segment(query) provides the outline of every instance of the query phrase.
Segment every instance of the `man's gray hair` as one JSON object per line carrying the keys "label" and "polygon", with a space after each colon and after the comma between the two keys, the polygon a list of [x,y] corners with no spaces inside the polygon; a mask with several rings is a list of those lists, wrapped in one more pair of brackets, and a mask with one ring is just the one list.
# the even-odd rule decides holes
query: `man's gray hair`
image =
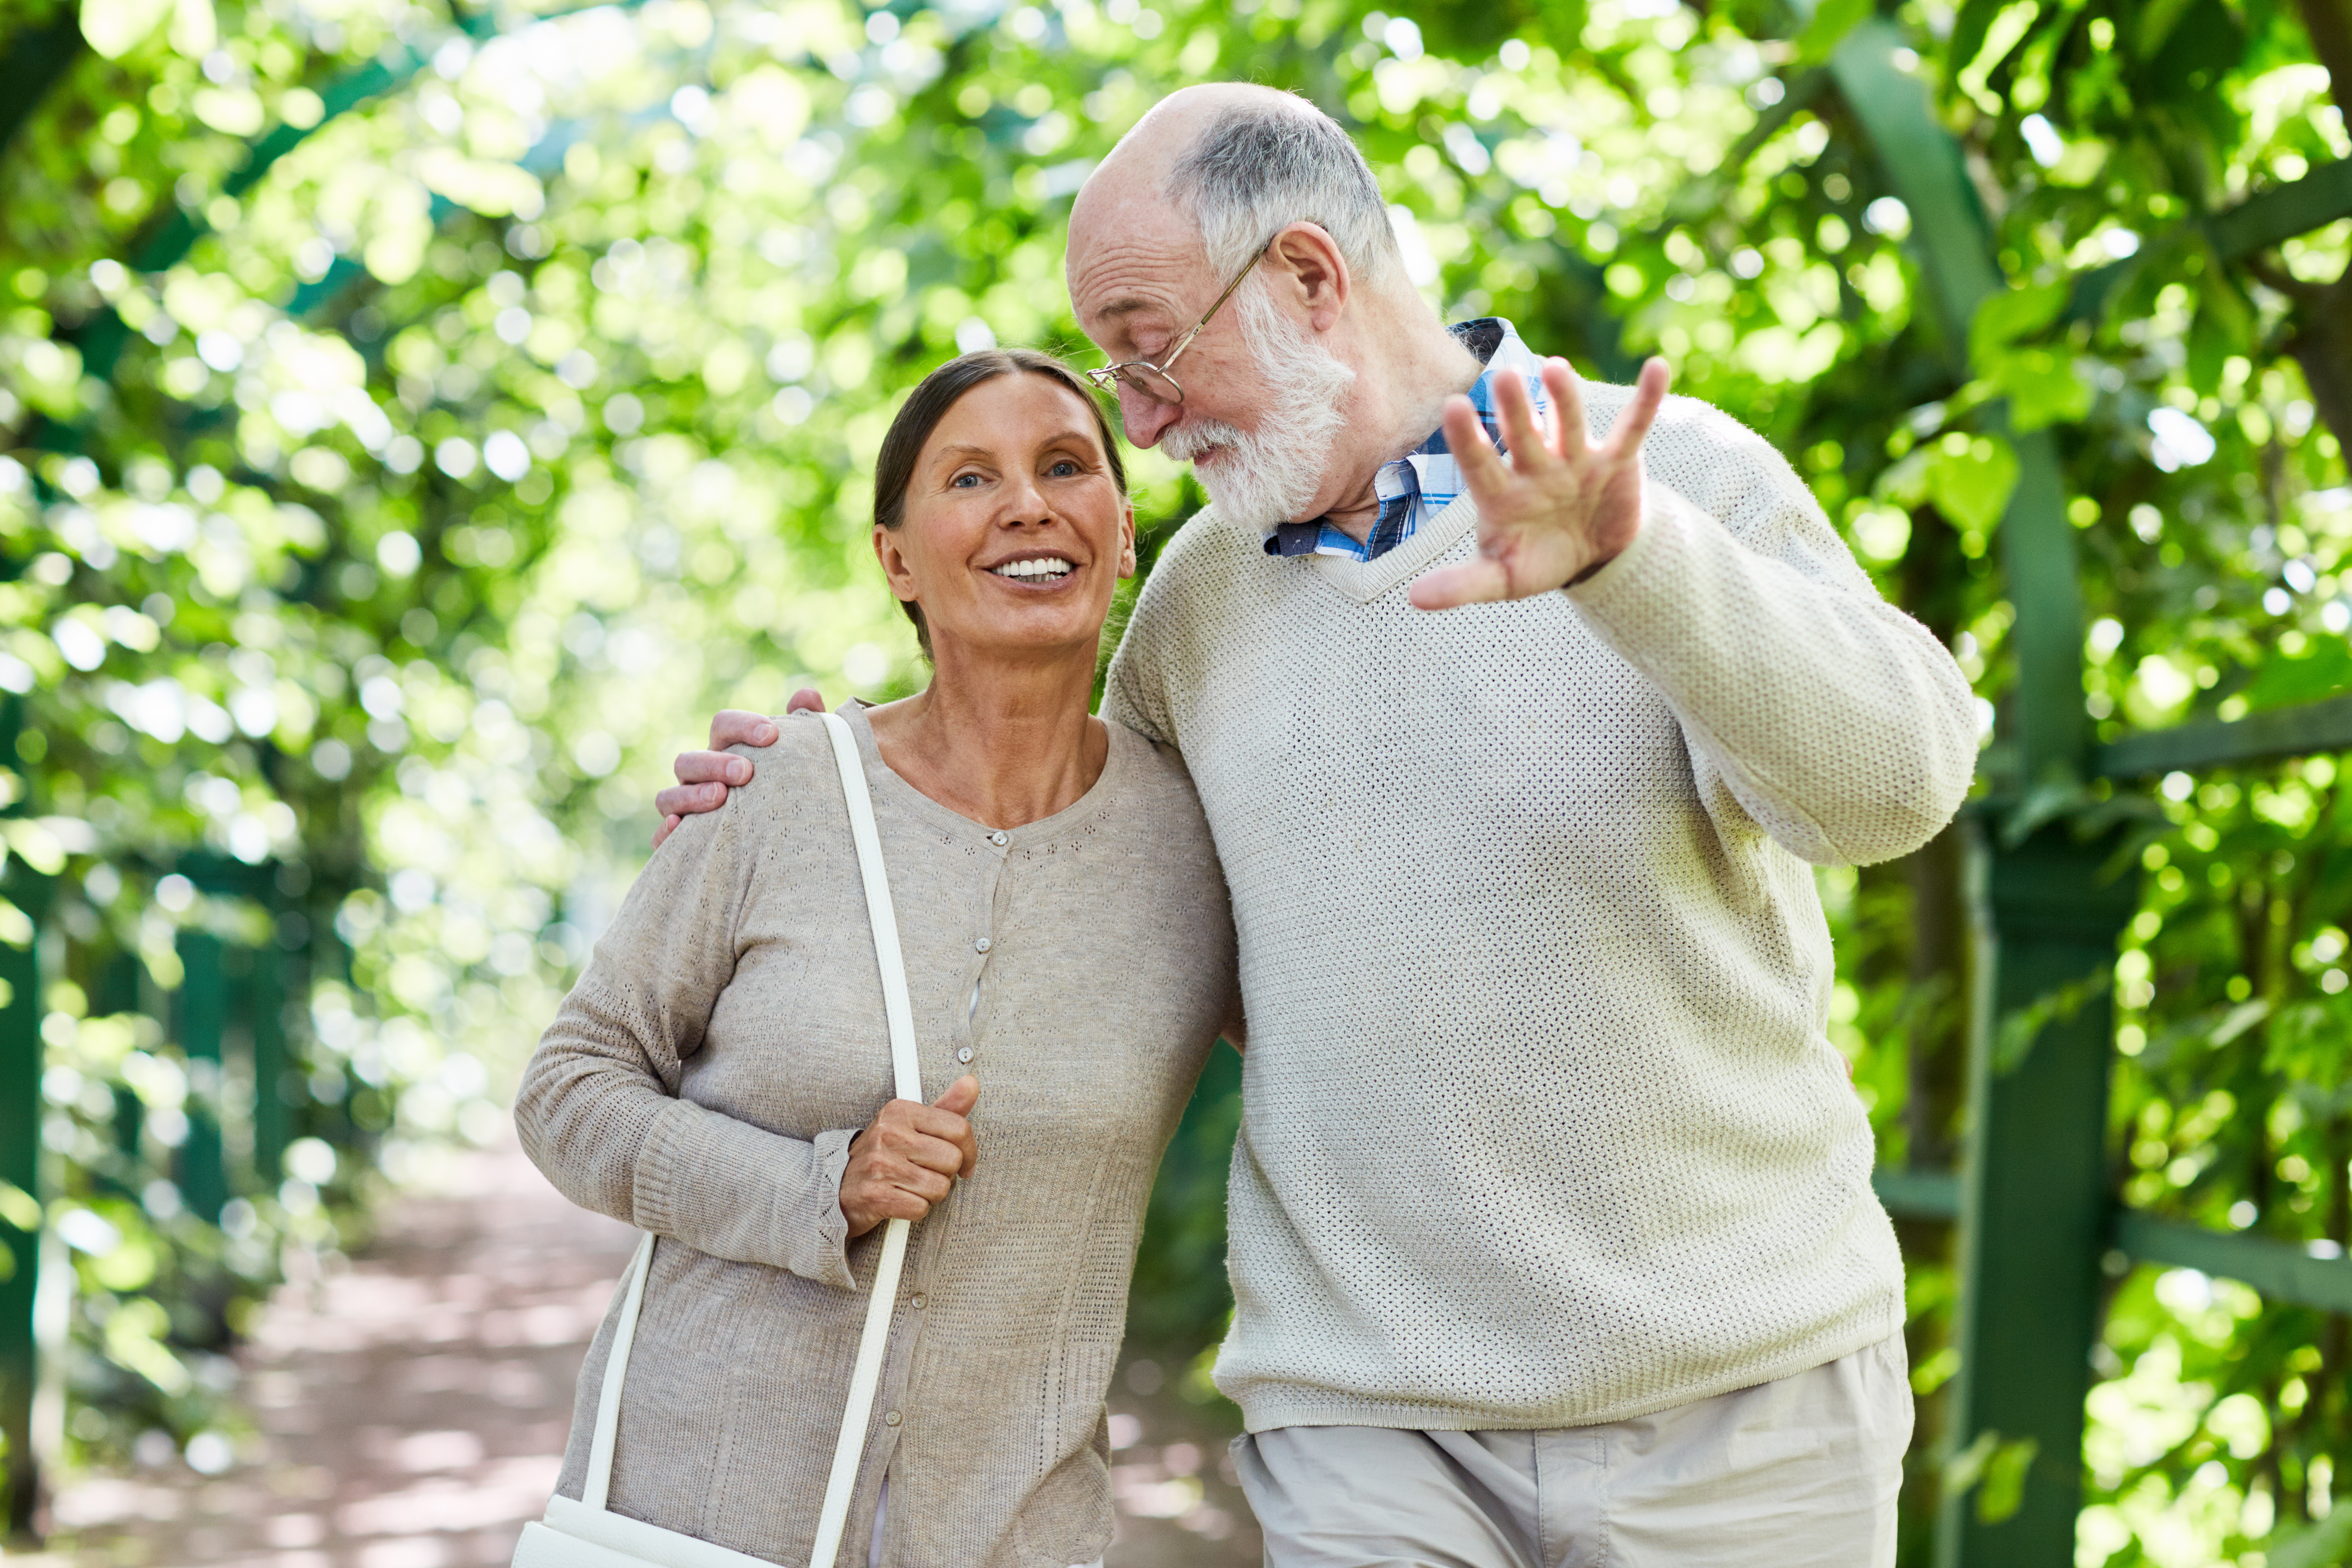
{"label": "man's gray hair", "polygon": [[1307,102],[1249,104],[1226,110],[1213,120],[1192,150],[1178,160],[1167,184],[1168,195],[1191,209],[1199,224],[1211,269],[1228,277],[1286,225],[1304,220],[1317,223],[1329,233],[1360,283],[1379,287],[1402,271],[1402,258],[1376,178],[1355,143],[1335,121]]}

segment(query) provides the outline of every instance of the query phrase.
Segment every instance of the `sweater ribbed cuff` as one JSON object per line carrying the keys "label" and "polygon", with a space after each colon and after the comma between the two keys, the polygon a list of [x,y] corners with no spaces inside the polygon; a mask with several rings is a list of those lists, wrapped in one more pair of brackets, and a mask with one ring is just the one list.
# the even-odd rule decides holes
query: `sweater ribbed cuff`
{"label": "sweater ribbed cuff", "polygon": [[637,1226],[721,1258],[772,1266],[845,1290],[856,1288],[846,1259],[847,1223],[839,1205],[839,1189],[856,1130],[827,1131],[806,1142],[774,1135],[686,1100],[673,1100],[654,1118],[635,1167],[633,1217]]}
{"label": "sweater ribbed cuff", "polygon": [[808,1273],[808,1277],[845,1290],[857,1288],[846,1259],[847,1219],[840,1205],[840,1189],[853,1142],[860,1129],[821,1131],[814,1141],[816,1172],[813,1185],[816,1200],[809,1250],[812,1260],[822,1259],[824,1267],[822,1273]]}
{"label": "sweater ribbed cuff", "polygon": [[1622,552],[1584,578],[1563,588],[1562,592],[1588,613],[1612,625],[1650,614],[1687,593],[1686,568],[1680,563],[1691,550],[1689,504],[1654,479],[1645,479],[1643,526]]}

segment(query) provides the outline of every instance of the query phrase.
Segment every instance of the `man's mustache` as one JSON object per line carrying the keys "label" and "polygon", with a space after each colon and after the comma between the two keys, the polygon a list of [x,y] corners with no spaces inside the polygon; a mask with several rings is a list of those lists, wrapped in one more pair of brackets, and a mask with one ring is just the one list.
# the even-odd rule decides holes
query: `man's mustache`
{"label": "man's mustache", "polygon": [[1173,427],[1163,436],[1159,445],[1163,452],[1181,461],[1191,461],[1211,449],[1244,446],[1248,440],[1246,435],[1235,427],[1219,421],[1205,418]]}

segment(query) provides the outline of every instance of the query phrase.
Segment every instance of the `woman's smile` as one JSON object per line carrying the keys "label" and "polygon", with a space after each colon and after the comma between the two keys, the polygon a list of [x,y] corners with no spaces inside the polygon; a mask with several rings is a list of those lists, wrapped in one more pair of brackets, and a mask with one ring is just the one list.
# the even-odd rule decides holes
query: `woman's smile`
{"label": "woman's smile", "polygon": [[1024,592],[1044,592],[1066,586],[1079,575],[1080,564],[1061,551],[1024,551],[982,569]]}

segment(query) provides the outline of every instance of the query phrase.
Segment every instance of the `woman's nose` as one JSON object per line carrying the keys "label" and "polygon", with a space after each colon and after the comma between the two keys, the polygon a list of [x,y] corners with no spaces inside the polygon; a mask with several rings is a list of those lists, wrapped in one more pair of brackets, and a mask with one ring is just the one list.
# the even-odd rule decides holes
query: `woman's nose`
{"label": "woman's nose", "polygon": [[1024,475],[1003,493],[1003,506],[999,514],[1000,521],[1008,526],[1020,526],[1051,521],[1051,510],[1033,477]]}

